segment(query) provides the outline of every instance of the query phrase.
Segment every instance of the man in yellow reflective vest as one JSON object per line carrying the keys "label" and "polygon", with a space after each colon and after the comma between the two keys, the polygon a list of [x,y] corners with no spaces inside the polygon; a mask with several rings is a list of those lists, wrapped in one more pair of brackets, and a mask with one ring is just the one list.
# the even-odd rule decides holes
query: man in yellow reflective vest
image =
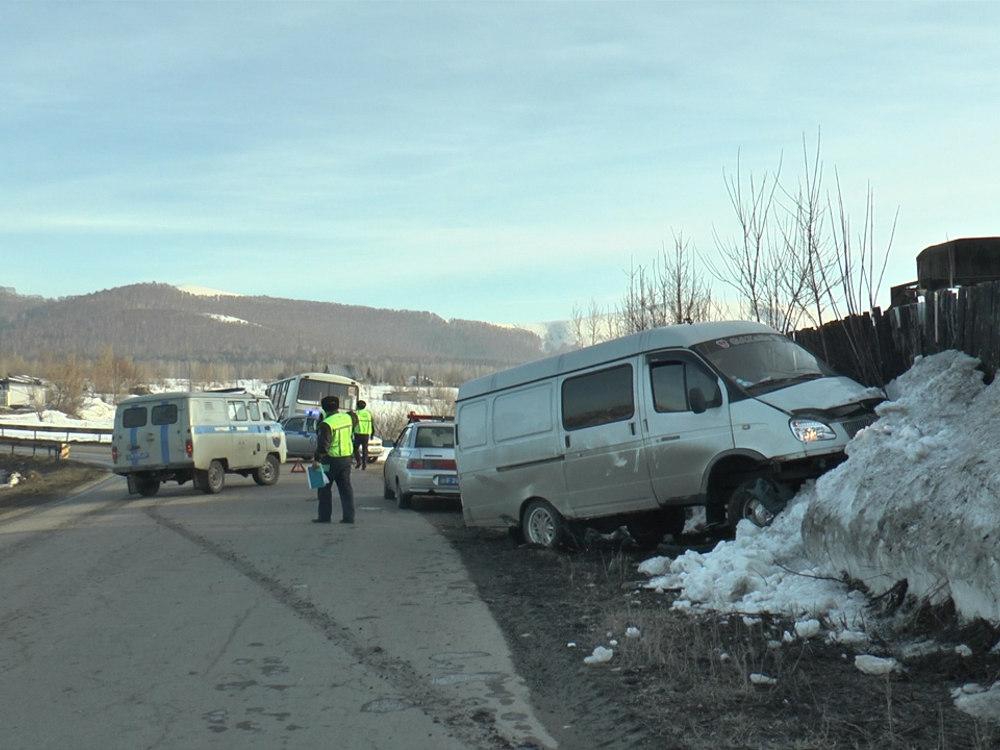
{"label": "man in yellow reflective vest", "polygon": [[365,471],[368,464],[368,444],[373,431],[373,420],[372,413],[366,408],[367,404],[364,400],[358,400],[356,415],[357,421],[354,432],[354,457],[355,467]]}
{"label": "man in yellow reflective vest", "polygon": [[332,484],[337,485],[342,508],[341,523],[354,524],[354,502],[350,476],[353,461],[354,449],[353,441],[354,421],[350,414],[339,411],[339,398],[335,396],[328,396],[322,399],[321,404],[325,418],[320,422],[317,432],[317,446],[314,456],[313,467],[323,466],[329,482],[318,490],[318,514],[313,523],[330,523],[332,514]]}

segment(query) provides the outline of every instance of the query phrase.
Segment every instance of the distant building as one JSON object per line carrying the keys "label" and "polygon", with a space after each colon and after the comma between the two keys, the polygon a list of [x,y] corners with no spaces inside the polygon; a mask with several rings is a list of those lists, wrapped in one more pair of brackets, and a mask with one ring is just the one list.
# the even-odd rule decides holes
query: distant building
{"label": "distant building", "polygon": [[44,402],[46,395],[46,383],[42,379],[20,375],[8,375],[7,377],[0,379],[0,406],[5,407],[34,406],[40,401]]}
{"label": "distant building", "polygon": [[982,237],[978,238],[962,238],[927,247],[918,254],[916,263],[918,280],[891,287],[891,306],[910,304],[927,291],[974,285],[978,283],[1000,281],[1000,237]]}

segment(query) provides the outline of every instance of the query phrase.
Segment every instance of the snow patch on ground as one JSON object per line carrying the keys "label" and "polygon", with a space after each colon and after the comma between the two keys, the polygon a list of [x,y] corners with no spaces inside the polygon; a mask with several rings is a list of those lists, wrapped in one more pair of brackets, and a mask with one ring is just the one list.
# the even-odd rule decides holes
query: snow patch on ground
{"label": "snow patch on ground", "polygon": [[202,286],[186,284],[174,287],[180,291],[192,295],[206,297],[216,297],[220,296],[237,297],[246,296],[241,294],[218,290]]}
{"label": "snow patch on ground", "polygon": [[223,323],[231,323],[243,325],[254,325],[259,327],[258,324],[252,324],[247,320],[232,316],[213,313],[203,313],[204,316]]}
{"label": "snow patch on ground", "polygon": [[1000,681],[996,681],[989,689],[974,683],[969,683],[953,690],[951,694],[956,708],[975,718],[1000,724]]}

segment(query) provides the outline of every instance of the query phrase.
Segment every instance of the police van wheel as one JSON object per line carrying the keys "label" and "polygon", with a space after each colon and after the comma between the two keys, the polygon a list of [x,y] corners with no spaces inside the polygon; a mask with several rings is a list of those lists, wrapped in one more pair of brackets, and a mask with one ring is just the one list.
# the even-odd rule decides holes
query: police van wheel
{"label": "police van wheel", "polygon": [[280,465],[277,458],[272,454],[268,454],[263,465],[253,471],[253,479],[258,485],[265,486],[270,486],[276,484],[279,478],[280,472]]}
{"label": "police van wheel", "polygon": [[384,499],[389,500],[394,499],[395,495],[393,491],[386,480],[384,480]]}
{"label": "police van wheel", "polygon": [[135,482],[136,491],[142,496],[147,497],[155,496],[158,492],[160,487],[160,481],[154,478],[143,476],[137,476]]}
{"label": "police van wheel", "polygon": [[560,514],[547,502],[543,500],[533,500],[526,506],[522,518],[522,534],[526,543],[551,548],[558,546],[567,536],[566,523]]}
{"label": "police van wheel", "polygon": [[225,481],[225,471],[220,461],[213,460],[206,471],[195,471],[195,483],[201,491],[207,494],[218,494],[223,489]]}
{"label": "police van wheel", "polygon": [[403,510],[411,507],[412,494],[408,493],[404,493],[401,491],[398,479],[397,478],[395,485],[395,495],[397,503],[397,508]]}

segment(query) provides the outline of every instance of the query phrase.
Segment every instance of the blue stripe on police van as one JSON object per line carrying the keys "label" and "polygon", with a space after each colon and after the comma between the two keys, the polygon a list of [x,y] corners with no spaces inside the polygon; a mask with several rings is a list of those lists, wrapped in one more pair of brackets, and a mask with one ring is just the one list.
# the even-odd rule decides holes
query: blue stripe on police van
{"label": "blue stripe on police van", "polygon": [[132,466],[136,466],[139,462],[137,436],[138,428],[134,427],[130,429],[130,440],[129,461]]}
{"label": "blue stripe on police van", "polygon": [[221,433],[238,431],[243,432],[264,433],[265,429],[264,425],[258,425],[238,426],[228,425],[198,425],[193,428],[193,433],[198,434]]}
{"label": "blue stripe on police van", "polygon": [[[170,464],[169,436],[168,424],[163,424],[160,427],[161,459],[163,464]],[[165,401],[160,404],[163,406],[168,406],[171,402]]]}

